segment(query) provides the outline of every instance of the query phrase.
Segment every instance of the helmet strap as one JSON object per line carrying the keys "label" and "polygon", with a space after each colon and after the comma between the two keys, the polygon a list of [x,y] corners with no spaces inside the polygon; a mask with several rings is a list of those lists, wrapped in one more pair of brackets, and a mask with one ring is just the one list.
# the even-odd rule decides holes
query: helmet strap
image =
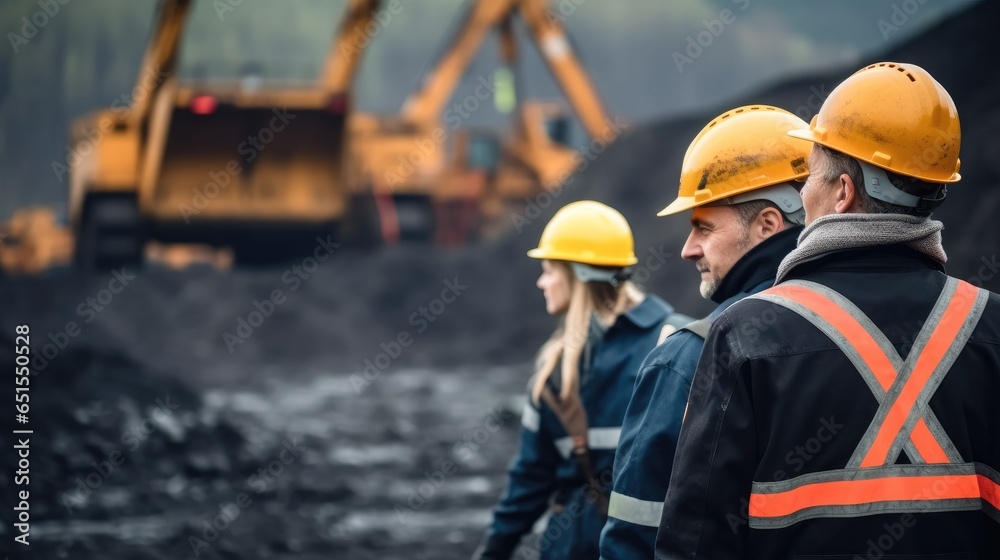
{"label": "helmet strap", "polygon": [[857,160],[862,170],[866,192],[875,199],[900,206],[914,208],[919,204],[920,198],[914,195],[904,192],[893,185],[886,174],[885,170],[863,161]]}
{"label": "helmet strap", "polygon": [[743,193],[714,202],[710,206],[721,205],[734,205],[757,200],[765,200],[773,203],[779,208],[787,221],[797,225],[805,225],[805,211],[798,190],[788,182],[775,185]]}
{"label": "helmet strap", "polygon": [[930,212],[943,202],[947,192],[946,186],[942,185],[938,192],[939,196],[932,198],[924,198],[904,192],[893,185],[886,174],[885,170],[863,161],[857,160],[862,170],[864,178],[866,192],[875,199],[902,207],[913,208],[921,212]]}
{"label": "helmet strap", "polygon": [[610,269],[603,269],[582,263],[574,262],[570,262],[572,269],[577,280],[581,282],[604,282],[616,287],[623,282],[631,278],[632,272],[624,268]]}

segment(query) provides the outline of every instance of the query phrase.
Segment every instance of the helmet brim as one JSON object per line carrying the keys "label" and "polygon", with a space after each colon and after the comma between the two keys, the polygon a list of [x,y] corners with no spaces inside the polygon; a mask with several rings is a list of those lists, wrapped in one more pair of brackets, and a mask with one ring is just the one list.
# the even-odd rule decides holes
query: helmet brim
{"label": "helmet brim", "polygon": [[820,143],[820,139],[816,137],[816,136],[812,130],[807,128],[808,129],[793,129],[787,131],[787,135],[796,138],[816,143]]}
{"label": "helmet brim", "polygon": [[694,197],[677,197],[674,201],[657,213],[657,217],[661,217],[676,214],[694,208],[697,204],[697,203]]}
{"label": "helmet brim", "polygon": [[527,252],[527,256],[531,258],[549,260],[557,260],[571,262],[578,262],[598,266],[624,267],[633,265],[638,263],[638,258],[634,257],[627,259],[602,258],[595,256],[583,256],[576,254],[564,253],[557,251],[546,250],[542,248],[535,248]]}

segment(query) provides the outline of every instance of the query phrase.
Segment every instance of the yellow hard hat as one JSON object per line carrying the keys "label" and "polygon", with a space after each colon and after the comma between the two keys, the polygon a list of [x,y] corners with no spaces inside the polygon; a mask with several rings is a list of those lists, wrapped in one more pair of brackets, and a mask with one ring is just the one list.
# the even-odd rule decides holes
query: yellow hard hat
{"label": "yellow hard hat", "polygon": [[791,136],[808,140],[898,174],[934,183],[954,183],[961,179],[959,154],[961,135],[957,109],[950,95],[929,73],[916,65],[890,62],[882,62],[859,70],[833,90],[807,128],[788,132]]}
{"label": "yellow hard hat", "polygon": [[702,129],[689,146],[683,160],[678,195],[676,199],[660,212],[658,217],[673,214],[767,187],[805,178],[809,174],[807,162],[811,147],[809,143],[788,137],[787,131],[807,126],[803,120],[782,109],[764,105],[752,105],[734,109],[721,114]]}
{"label": "yellow hard hat", "polygon": [[571,203],[558,210],[543,230],[538,247],[527,252],[529,257],[540,259],[560,260],[600,266],[625,267],[639,262],[634,253],[634,240],[629,224],[621,213],[607,205],[594,201],[586,200]]}

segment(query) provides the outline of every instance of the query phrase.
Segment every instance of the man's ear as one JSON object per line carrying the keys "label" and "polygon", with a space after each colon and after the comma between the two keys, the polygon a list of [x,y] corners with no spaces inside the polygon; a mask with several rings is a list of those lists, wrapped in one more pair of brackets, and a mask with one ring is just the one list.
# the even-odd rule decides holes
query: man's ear
{"label": "man's ear", "polygon": [[858,194],[856,189],[860,187],[855,184],[848,174],[840,174],[836,188],[836,203],[834,208],[837,213],[842,213],[859,212],[858,201]]}
{"label": "man's ear", "polygon": [[785,228],[785,221],[780,211],[774,207],[768,206],[758,214],[750,226],[750,237],[756,241],[762,241],[779,232]]}

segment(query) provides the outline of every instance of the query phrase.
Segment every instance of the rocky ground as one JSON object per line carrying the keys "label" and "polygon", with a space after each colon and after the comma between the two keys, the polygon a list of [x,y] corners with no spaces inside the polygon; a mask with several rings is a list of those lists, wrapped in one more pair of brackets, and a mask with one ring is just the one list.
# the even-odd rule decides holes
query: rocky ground
{"label": "rocky ground", "polygon": [[[186,384],[122,357],[80,348],[66,352],[33,380],[31,489],[31,555],[13,549],[18,558],[348,558],[357,559],[468,558],[489,521],[489,510],[504,485],[505,469],[516,447],[521,394],[529,371],[519,367],[438,369],[405,368],[385,373],[366,384],[348,374],[319,373],[286,381],[275,375],[259,386],[218,388],[195,392]],[[3,523],[0,539],[10,543],[13,536],[10,524]],[[0,359],[14,361],[6,343]],[[13,501],[6,488],[4,504]]]}

